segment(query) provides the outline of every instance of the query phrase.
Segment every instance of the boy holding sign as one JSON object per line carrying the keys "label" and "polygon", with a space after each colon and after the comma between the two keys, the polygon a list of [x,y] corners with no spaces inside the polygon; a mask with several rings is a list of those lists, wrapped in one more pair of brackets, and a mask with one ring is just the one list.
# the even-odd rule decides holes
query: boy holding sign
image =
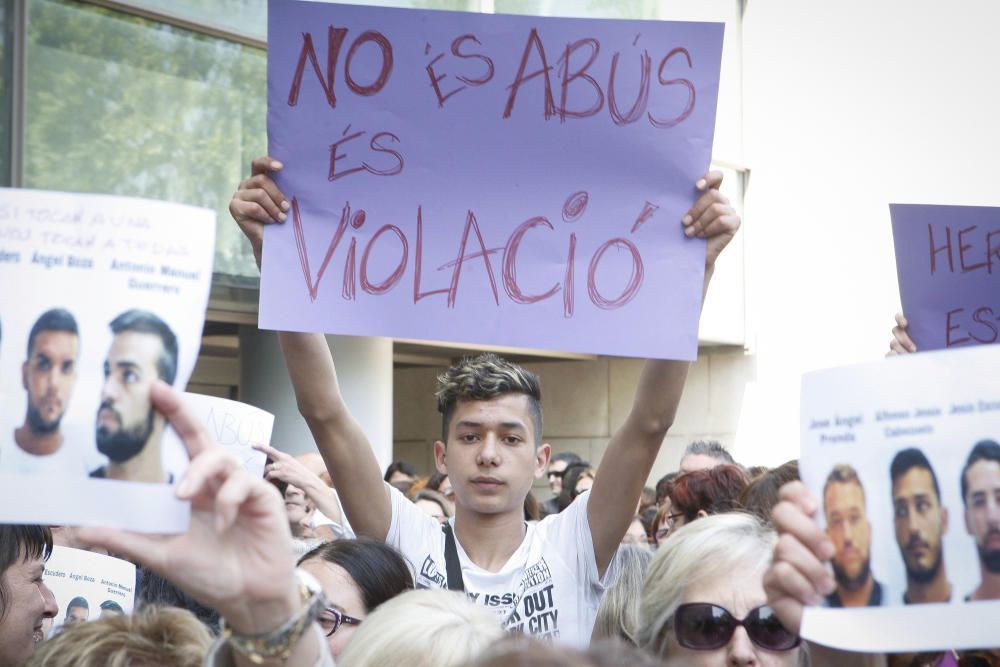
{"label": "boy holding sign", "polygon": [[[551,454],[543,439],[538,379],[532,373],[490,354],[462,362],[440,377],[437,395],[443,419],[443,438],[433,445],[437,468],[451,479],[456,499],[456,516],[444,529],[386,484],[366,437],[341,396],[333,361],[322,334],[279,333],[279,337],[299,404],[339,492],[347,515],[357,533],[384,540],[401,551],[417,568],[417,586],[463,589],[471,599],[497,612],[508,629],[585,645],[589,640],[601,594],[613,576],[613,557],[633,515],[642,488],[677,409],[689,365],[688,361],[647,360],[629,417],[608,444],[592,490],[581,495],[567,510],[535,525],[525,524],[522,504],[533,482],[544,474]],[[230,205],[231,213],[253,245],[255,257],[260,261],[264,225],[283,218],[289,202],[268,174],[281,168],[281,164],[266,156],[253,161],[252,176],[241,184]],[[718,189],[723,177],[715,171],[697,183],[703,193],[683,221],[688,236],[708,239],[704,288],[708,285],[717,257],[739,228],[740,219]]]}

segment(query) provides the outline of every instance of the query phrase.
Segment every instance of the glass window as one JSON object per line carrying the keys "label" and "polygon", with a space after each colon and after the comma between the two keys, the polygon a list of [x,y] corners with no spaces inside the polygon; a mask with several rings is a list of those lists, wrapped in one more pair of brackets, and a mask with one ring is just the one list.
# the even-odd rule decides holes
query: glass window
{"label": "glass window", "polygon": [[264,154],[266,147],[266,60],[264,51],[82,3],[53,0],[31,0],[28,4],[26,111],[24,183],[26,187],[129,195],[182,202],[214,209],[219,214],[215,273],[254,278],[258,275],[247,243],[230,218],[227,207],[232,192],[248,170],[252,156]]}
{"label": "glass window", "polygon": [[175,16],[195,23],[224,29],[262,40],[266,39],[267,19],[267,0],[129,0],[128,4]]}
{"label": "glass window", "polygon": [[0,0],[0,185],[7,186],[11,184],[11,135],[12,127],[11,122],[13,101],[12,86],[13,10],[13,0]]}

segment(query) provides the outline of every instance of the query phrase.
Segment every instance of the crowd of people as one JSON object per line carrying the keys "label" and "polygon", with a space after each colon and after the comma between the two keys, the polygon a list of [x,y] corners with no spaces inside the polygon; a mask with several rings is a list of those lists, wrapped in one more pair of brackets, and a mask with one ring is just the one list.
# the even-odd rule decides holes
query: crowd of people
{"label": "crowd of people", "polygon": [[[651,360],[644,365],[630,413],[596,465],[545,444],[539,377],[491,353],[462,360],[439,376],[435,395],[441,416],[441,438],[433,444],[436,473],[425,478],[402,460],[382,470],[341,393],[329,348],[321,335],[285,332],[279,338],[302,416],[310,428],[318,453],[297,457],[261,444],[268,457],[264,479],[253,478],[234,456],[214,444],[175,391],[160,379],[151,386],[151,401],[182,438],[192,461],[175,491],[193,507],[190,528],[183,534],[159,536],[92,527],[54,530],[44,526],[0,526],[0,667],[206,665],[489,667],[504,665],[850,665],[999,664],[997,652],[903,656],[849,654],[804,641],[798,636],[804,607],[879,595],[878,582],[865,578],[863,588],[844,591],[837,536],[817,523],[818,502],[799,481],[796,461],[772,469],[743,467],[716,441],[691,442],[677,468],[651,488],[644,486],[678,407],[688,368],[687,362]],[[61,612],[44,582],[44,564],[55,543],[100,550],[138,564],[137,612],[72,623],[79,610],[66,609],[67,622],[49,638],[48,622]],[[260,259],[263,226],[285,220],[289,204],[270,176],[281,164],[260,157],[229,207]],[[721,174],[709,173],[697,185],[702,194],[683,221],[686,235],[706,239],[706,290],[717,259],[741,221],[720,191]],[[833,493],[852,491],[849,470],[832,479]],[[892,351],[913,352],[902,321]],[[544,477],[552,496],[539,503],[531,488]]]}

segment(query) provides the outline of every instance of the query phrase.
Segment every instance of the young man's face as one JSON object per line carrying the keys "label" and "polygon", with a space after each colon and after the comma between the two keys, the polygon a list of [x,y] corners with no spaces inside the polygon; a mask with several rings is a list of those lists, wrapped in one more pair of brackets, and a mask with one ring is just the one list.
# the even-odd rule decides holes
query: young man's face
{"label": "young man's face", "polygon": [[827,533],[836,548],[832,561],[835,575],[838,585],[848,590],[857,590],[866,583],[870,575],[870,551],[871,527],[867,517],[862,487],[854,482],[833,482],[827,486],[824,496],[824,509],[827,526]]}
{"label": "young man's face", "polygon": [[550,452],[548,445],[535,446],[536,438],[528,397],[522,394],[508,394],[493,399],[458,401],[449,425],[447,443],[435,442],[435,455],[438,470],[449,477],[455,494],[456,504],[477,513],[488,514],[523,510],[523,502],[535,479],[540,478],[546,469]]}
{"label": "young man's face", "polygon": [[285,488],[284,499],[286,511],[290,525],[297,525],[307,517],[313,509],[307,499],[303,490],[289,483]]}
{"label": "young man's face", "polygon": [[155,414],[150,397],[151,386],[159,378],[156,363],[163,351],[161,339],[157,335],[130,331],[115,335],[105,365],[105,378],[97,420],[97,438],[98,450],[114,462],[121,463],[130,459],[142,451],[153,430]]}
{"label": "young man's face", "polygon": [[58,612],[53,594],[43,582],[44,563],[41,557],[18,561],[3,573],[3,582],[10,593],[5,617],[0,625],[0,665],[19,665],[24,663],[44,637],[43,623],[46,619],[53,618]]}
{"label": "young man's face", "polygon": [[50,433],[56,430],[65,412],[76,381],[76,363],[80,341],[77,335],[61,331],[41,331],[34,339],[30,356],[22,365],[22,381],[28,395],[28,425],[33,433]]}
{"label": "young man's face", "polygon": [[991,574],[1000,574],[1000,461],[980,460],[969,467],[965,474],[967,488],[965,518],[967,531],[974,537],[981,562]]}
{"label": "young man's face", "polygon": [[63,624],[68,626],[87,621],[89,616],[89,610],[83,607],[75,606],[69,608]]}
{"label": "young man's face", "polygon": [[913,467],[897,479],[893,486],[894,523],[897,542],[901,552],[909,578],[924,584],[934,579],[940,569],[942,557],[942,538],[947,529],[947,510],[941,506],[935,489],[931,472],[924,467]]}

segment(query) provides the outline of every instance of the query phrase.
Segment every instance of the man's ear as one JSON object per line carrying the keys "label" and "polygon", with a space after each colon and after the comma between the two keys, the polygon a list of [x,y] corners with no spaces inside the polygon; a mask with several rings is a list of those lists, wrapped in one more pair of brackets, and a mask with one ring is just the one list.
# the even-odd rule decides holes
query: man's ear
{"label": "man's ear", "polygon": [[536,468],[534,472],[535,479],[539,479],[543,477],[547,470],[551,456],[551,447],[549,443],[542,443],[536,450]]}
{"label": "man's ear", "polygon": [[943,535],[947,533],[949,525],[949,518],[948,509],[944,507],[941,508],[942,516],[942,529],[941,534]]}
{"label": "man's ear", "polygon": [[438,472],[445,475],[448,474],[446,459],[447,450],[444,442],[439,440],[435,441],[433,446],[434,452],[435,466]]}
{"label": "man's ear", "polygon": [[22,371],[22,387],[26,392],[28,389],[28,385],[27,378],[28,374],[29,362],[26,360],[22,365],[21,369]]}
{"label": "man's ear", "polygon": [[698,510],[697,517],[698,518],[704,518],[710,515],[704,510]]}

